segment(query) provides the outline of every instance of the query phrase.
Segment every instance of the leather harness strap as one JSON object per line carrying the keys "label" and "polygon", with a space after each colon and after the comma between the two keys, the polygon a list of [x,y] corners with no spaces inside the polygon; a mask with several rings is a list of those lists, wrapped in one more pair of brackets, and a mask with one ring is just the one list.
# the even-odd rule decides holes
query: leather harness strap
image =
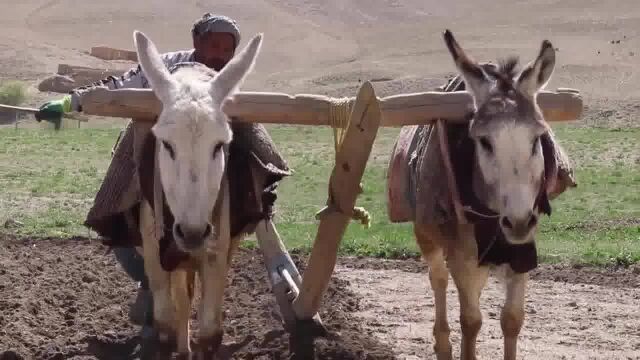
{"label": "leather harness strap", "polygon": [[461,200],[453,168],[449,151],[448,135],[446,131],[445,124],[443,119],[438,119],[436,123],[441,153],[441,157],[443,162],[449,190],[457,220],[461,224],[466,224],[468,223]]}

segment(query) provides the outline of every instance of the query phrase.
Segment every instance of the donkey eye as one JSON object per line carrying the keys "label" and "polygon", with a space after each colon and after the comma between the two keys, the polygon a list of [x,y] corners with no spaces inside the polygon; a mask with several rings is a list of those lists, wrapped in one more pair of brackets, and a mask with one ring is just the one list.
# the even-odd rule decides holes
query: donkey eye
{"label": "donkey eye", "polygon": [[169,154],[172,160],[175,160],[175,154],[174,150],[171,145],[167,142],[163,140],[162,143],[163,146]]}
{"label": "donkey eye", "polygon": [[481,137],[479,140],[479,142],[483,149],[489,153],[493,153],[493,147],[490,142],[486,137]]}
{"label": "donkey eye", "polygon": [[224,144],[221,142],[216,145],[213,152],[213,157],[215,158],[222,148]]}

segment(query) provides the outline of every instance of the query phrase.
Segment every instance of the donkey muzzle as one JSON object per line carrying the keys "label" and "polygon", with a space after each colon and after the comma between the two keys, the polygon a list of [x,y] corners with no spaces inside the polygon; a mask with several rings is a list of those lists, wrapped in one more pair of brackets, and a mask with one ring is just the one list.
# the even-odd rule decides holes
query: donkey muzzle
{"label": "donkey muzzle", "polygon": [[508,241],[514,243],[526,243],[531,239],[530,235],[533,229],[537,225],[538,219],[537,214],[530,212],[525,216],[516,217],[512,216],[502,216],[500,220],[500,225]]}
{"label": "donkey muzzle", "polygon": [[193,251],[197,250],[203,246],[206,240],[212,233],[212,225],[208,223],[201,226],[188,225],[179,223],[175,223],[173,230],[175,240],[179,247],[182,247],[184,251]]}

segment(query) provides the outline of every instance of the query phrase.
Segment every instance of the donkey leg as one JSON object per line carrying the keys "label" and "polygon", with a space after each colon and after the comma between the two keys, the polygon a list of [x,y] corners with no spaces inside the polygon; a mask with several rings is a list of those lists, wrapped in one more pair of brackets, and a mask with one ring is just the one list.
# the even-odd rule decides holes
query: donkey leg
{"label": "donkey leg", "polygon": [[200,279],[201,277],[202,297],[199,312],[199,316],[200,332],[199,337],[200,349],[200,358],[205,359],[213,359],[215,354],[222,343],[223,335],[223,303],[228,271],[231,264],[233,253],[244,236],[238,236],[230,240],[231,243],[226,246],[219,244],[219,251],[204,258],[201,266]]}
{"label": "donkey leg", "polygon": [[189,274],[190,270],[177,270],[171,274],[172,291],[176,310],[176,351],[183,356],[191,352],[190,343],[189,323],[191,311],[191,298],[189,292]]}
{"label": "donkey leg", "polygon": [[517,346],[518,336],[524,321],[524,300],[528,275],[527,273],[516,273],[509,267],[506,272],[506,297],[504,305],[501,312],[501,326],[504,337],[504,360],[516,360]]}
{"label": "donkey leg", "polygon": [[457,256],[450,260],[451,268],[451,273],[458,290],[460,306],[460,322],[462,330],[461,360],[476,360],[476,339],[482,325],[482,315],[480,309],[479,301],[481,293],[487,281],[489,273],[489,268],[485,266],[478,267],[476,257],[469,257]]}
{"label": "donkey leg", "polygon": [[[445,263],[444,252],[442,247],[437,245],[435,237],[442,237],[437,227],[433,228],[422,225],[416,225],[414,228],[416,239],[429,270],[429,276],[430,282],[433,292],[435,307],[435,320],[433,330],[433,336],[435,340],[434,350],[438,360],[452,360],[452,350],[450,340],[450,329],[447,316],[447,295],[448,279],[449,273]],[[446,242],[441,242],[438,244],[443,244]]]}
{"label": "donkey leg", "polygon": [[217,226],[218,234],[214,247],[206,250],[199,259],[200,265],[200,275],[202,291],[202,297],[199,312],[199,321],[200,329],[199,340],[200,344],[199,354],[201,359],[213,359],[222,342],[223,334],[222,324],[224,292],[226,286],[227,274],[231,261],[231,255],[240,237],[231,238],[231,219],[230,212],[228,179],[224,176],[220,192],[221,200],[219,217],[213,220]]}
{"label": "donkey leg", "polygon": [[222,310],[224,290],[226,285],[227,265],[226,251],[210,255],[207,255],[208,260],[202,261],[200,274],[202,291],[202,297],[198,314],[200,330],[199,339],[200,350],[202,359],[213,359],[214,355],[222,343],[223,334],[222,323]]}
{"label": "donkey leg", "polygon": [[153,212],[149,205],[146,201],[142,201],[140,212],[140,230],[143,243],[143,254],[145,271],[149,281],[149,285],[153,295],[153,309],[154,329],[158,336],[158,340],[162,343],[169,345],[175,333],[173,321],[175,312],[171,295],[171,275],[161,267],[159,255],[159,245],[155,237],[154,223],[153,218]]}

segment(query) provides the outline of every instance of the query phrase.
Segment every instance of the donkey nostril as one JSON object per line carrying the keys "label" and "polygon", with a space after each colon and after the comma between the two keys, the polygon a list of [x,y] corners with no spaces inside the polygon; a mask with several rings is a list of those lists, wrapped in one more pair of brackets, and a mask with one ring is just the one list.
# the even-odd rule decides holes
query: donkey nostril
{"label": "donkey nostril", "polygon": [[534,227],[537,223],[537,216],[536,216],[532,214],[530,218],[528,223],[528,227],[530,228]]}
{"label": "donkey nostril", "polygon": [[181,227],[180,224],[176,224],[175,231],[176,229],[176,233],[180,238],[184,239],[185,237]]}
{"label": "donkey nostril", "polygon": [[503,217],[501,221],[503,227],[510,229],[514,228],[513,227],[513,224],[511,222],[507,217]]}
{"label": "donkey nostril", "polygon": [[212,232],[212,226],[209,224],[207,224],[205,228],[204,235],[203,233],[203,238],[206,238],[210,236]]}

